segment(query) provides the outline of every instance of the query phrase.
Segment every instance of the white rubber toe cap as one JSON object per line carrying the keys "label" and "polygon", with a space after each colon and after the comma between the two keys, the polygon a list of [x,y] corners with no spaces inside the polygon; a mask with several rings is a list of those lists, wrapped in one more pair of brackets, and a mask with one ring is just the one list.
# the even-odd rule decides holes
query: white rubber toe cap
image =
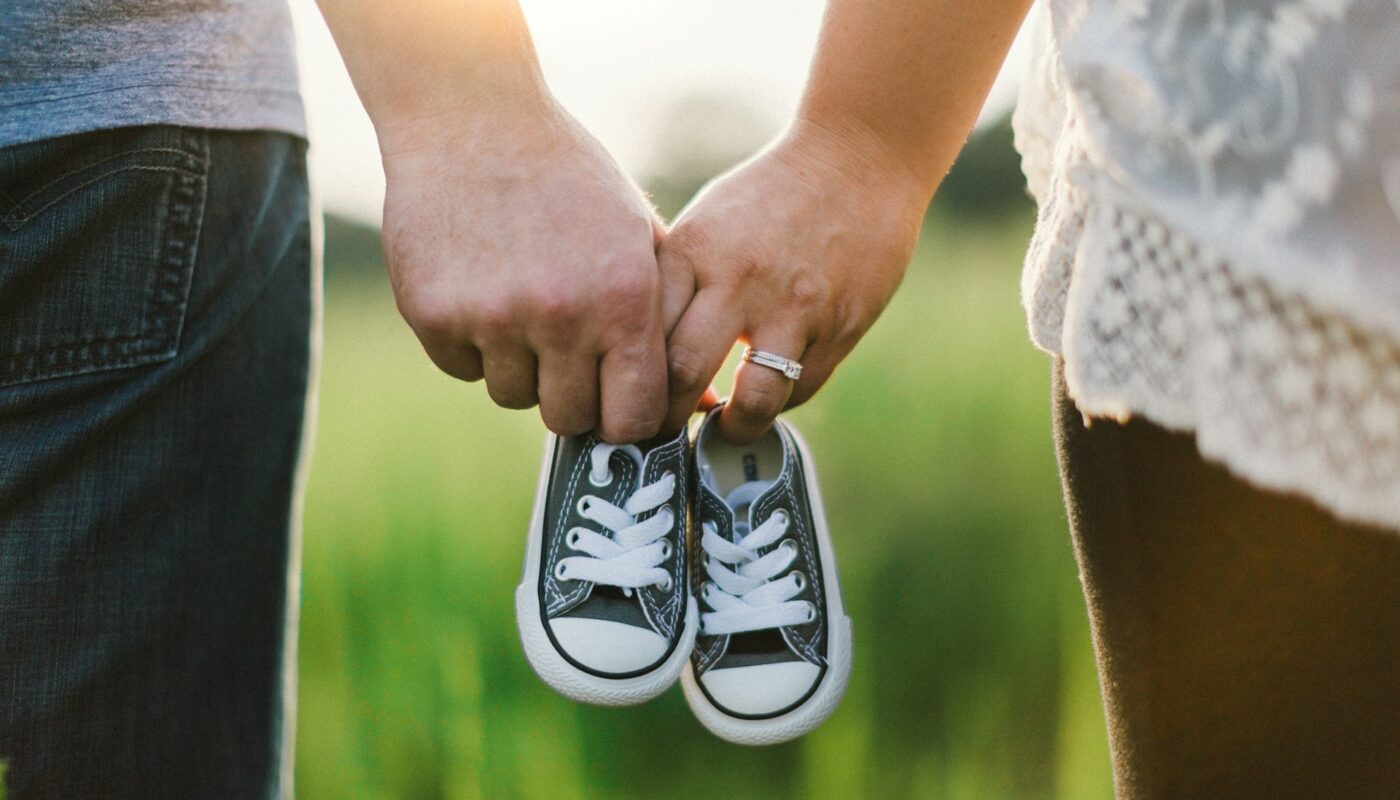
{"label": "white rubber toe cap", "polygon": [[732,713],[756,716],[774,713],[793,705],[811,690],[821,672],[819,667],[804,661],[784,662],[709,670],[701,675],[699,682],[715,704]]}
{"label": "white rubber toe cap", "polygon": [[609,674],[626,674],[645,669],[659,662],[667,650],[667,640],[651,630],[614,621],[575,617],[564,617],[550,620],[548,624],[559,647],[569,658],[592,671]]}

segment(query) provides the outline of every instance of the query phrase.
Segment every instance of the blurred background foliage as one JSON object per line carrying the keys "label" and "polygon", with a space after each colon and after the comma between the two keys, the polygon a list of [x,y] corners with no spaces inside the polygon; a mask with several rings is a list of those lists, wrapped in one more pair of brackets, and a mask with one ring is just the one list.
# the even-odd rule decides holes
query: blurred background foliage
{"label": "blurred background foliage", "polygon": [[[306,515],[296,788],[302,798],[952,798],[1095,798],[1111,796],[1106,742],[1087,627],[1062,506],[1050,438],[1047,359],[1028,344],[1016,287],[1033,215],[1005,122],[978,133],[939,192],[901,292],[865,341],[813,403],[788,415],[811,442],[822,477],[856,639],[855,666],[846,702],[826,725],[799,741],[768,749],[739,748],[712,738],[690,717],[678,689],[640,708],[604,709],[576,705],[551,692],[531,673],[518,644],[512,604],[544,435],[536,416],[493,408],[482,390],[437,373],[394,311],[374,230],[332,217],[327,225],[327,310],[320,420]],[[678,104],[643,182],[665,214],[674,214],[703,183],[761,145],[766,129],[759,114],[713,96]],[[729,132],[723,143],[705,139],[700,130]]]}

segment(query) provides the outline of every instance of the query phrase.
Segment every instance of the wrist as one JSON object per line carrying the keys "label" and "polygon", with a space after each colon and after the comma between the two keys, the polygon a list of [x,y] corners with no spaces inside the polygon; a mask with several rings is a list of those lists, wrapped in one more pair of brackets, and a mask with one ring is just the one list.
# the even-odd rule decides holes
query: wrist
{"label": "wrist", "polygon": [[550,130],[562,112],[540,76],[518,75],[506,80],[487,81],[482,85],[443,82],[454,87],[455,91],[405,96],[379,105],[371,114],[383,158],[386,162],[397,156],[441,145],[448,141],[470,142],[472,137],[520,136],[522,143]]}
{"label": "wrist", "polygon": [[526,22],[516,0],[414,0],[408,3],[387,4],[373,0],[318,0],[359,95],[375,127],[382,147],[391,153],[422,139],[426,133],[435,133],[472,116],[500,108],[538,109],[547,104],[548,95]]}
{"label": "wrist", "polygon": [[910,162],[873,130],[858,124],[834,124],[799,115],[775,148],[784,157],[803,165],[817,164],[852,188],[873,191],[886,200],[899,200],[921,215],[931,199],[936,182],[915,170]]}

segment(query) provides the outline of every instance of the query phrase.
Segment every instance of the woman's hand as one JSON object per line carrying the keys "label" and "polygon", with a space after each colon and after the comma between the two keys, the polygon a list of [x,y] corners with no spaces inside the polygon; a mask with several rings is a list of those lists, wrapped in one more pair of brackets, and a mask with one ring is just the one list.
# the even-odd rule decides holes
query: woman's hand
{"label": "woman's hand", "polygon": [[804,371],[795,384],[778,371],[749,362],[739,366],[732,396],[721,416],[720,433],[738,443],[763,435],[779,412],[810,399],[873,323],[896,290],[911,255],[932,188],[869,137],[798,123],[787,136],[761,155],[708,186],[680,216],[659,249],[670,380],[670,405],[665,428],[677,429],[693,411],[736,341],[801,362]]}

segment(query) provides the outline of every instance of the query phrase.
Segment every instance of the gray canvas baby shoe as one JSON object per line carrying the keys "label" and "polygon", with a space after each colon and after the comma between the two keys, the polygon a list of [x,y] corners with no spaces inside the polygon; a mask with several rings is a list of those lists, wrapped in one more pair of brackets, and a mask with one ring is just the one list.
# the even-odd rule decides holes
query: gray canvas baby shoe
{"label": "gray canvas baby shoe", "polygon": [[690,460],[688,431],[629,446],[614,446],[589,435],[570,437],[549,435],[530,528],[523,577],[516,594],[517,619],[526,656],[537,674],[556,691],[578,701],[606,705],[636,704],[658,695],[676,681],[691,651],[698,626],[696,604],[690,592],[686,546]]}
{"label": "gray canvas baby shoe", "polygon": [[780,419],[759,441],[741,447],[726,443],[715,432],[719,408],[709,412],[696,437],[695,452],[697,478],[695,518],[698,547],[694,548],[696,591],[703,609],[695,650],[682,678],[686,699],[698,719],[715,735],[739,744],[772,744],[795,738],[815,728],[832,713],[844,694],[851,666],[851,625],[843,607],[834,555],[812,460],[797,431]]}

